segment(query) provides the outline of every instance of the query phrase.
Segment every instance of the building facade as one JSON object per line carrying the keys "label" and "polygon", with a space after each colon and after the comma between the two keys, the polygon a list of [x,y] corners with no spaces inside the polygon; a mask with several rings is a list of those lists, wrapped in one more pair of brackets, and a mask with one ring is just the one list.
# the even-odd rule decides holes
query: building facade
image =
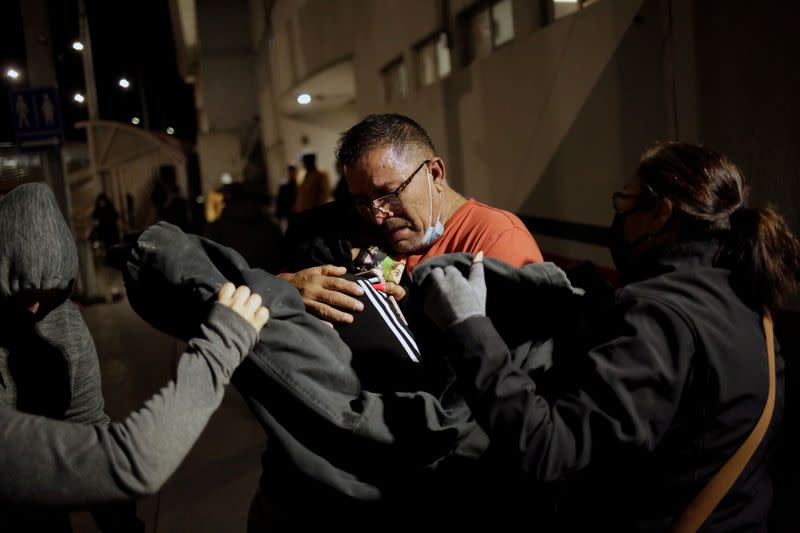
{"label": "building facade", "polygon": [[643,149],[654,141],[674,139],[703,143],[727,153],[750,176],[755,206],[770,201],[783,211],[795,231],[800,230],[800,217],[792,199],[800,196],[800,136],[795,125],[800,107],[793,95],[800,91],[800,47],[793,45],[793,21],[798,20],[798,6],[788,2],[773,10],[740,0],[243,0],[222,3],[211,0],[173,0],[173,18],[180,31],[185,75],[195,78],[201,133],[197,143],[205,185],[212,185],[225,171],[239,177],[254,149],[263,153],[272,189],[303,150],[317,151],[321,168],[335,179],[333,150],[339,133],[370,112],[398,112],[411,116],[426,128],[447,165],[449,182],[463,194],[517,213],[528,223],[545,253],[612,264],[604,246],[605,230],[612,217],[610,197],[632,172]]}

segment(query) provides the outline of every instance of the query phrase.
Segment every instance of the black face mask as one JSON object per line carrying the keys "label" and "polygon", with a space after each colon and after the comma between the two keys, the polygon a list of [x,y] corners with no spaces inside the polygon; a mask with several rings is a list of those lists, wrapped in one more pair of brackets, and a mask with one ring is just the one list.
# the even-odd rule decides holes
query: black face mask
{"label": "black face mask", "polygon": [[621,214],[615,214],[609,232],[609,250],[619,275],[620,282],[624,284],[631,280],[637,263],[634,259],[634,252],[642,243],[662,234],[667,232],[674,219],[674,214],[660,229],[653,233],[646,233],[631,242],[625,241],[622,222],[625,217],[636,210],[632,210]]}
{"label": "black face mask", "polygon": [[16,305],[11,305],[5,304],[0,309],[0,318],[8,327],[10,331],[17,333],[26,332],[33,329],[40,317],[26,309]]}
{"label": "black face mask", "polygon": [[623,221],[626,216],[636,211],[634,210],[621,214],[617,213],[614,217],[611,225],[609,229],[609,238],[608,247],[621,280],[626,278],[631,266],[631,259],[633,252],[637,246],[650,237],[650,235],[646,234],[631,242],[626,241],[624,236]]}
{"label": "black face mask", "polygon": [[[66,300],[71,292],[73,282],[70,282],[67,289],[54,289],[42,291],[35,291],[35,295],[24,291],[17,293],[2,301],[0,305],[0,317],[16,327],[31,328]],[[32,313],[28,308],[38,301],[39,305],[36,313]]]}

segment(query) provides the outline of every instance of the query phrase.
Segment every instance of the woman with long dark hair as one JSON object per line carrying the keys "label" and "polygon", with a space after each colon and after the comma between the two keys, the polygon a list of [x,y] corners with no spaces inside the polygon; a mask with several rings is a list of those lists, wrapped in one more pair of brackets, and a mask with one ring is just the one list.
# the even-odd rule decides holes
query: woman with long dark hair
{"label": "woman with long dark hair", "polygon": [[706,148],[683,143],[662,143],[644,152],[634,177],[613,198],[615,212],[611,251],[624,286],[616,292],[613,305],[593,320],[591,332],[573,332],[543,384],[512,363],[505,343],[485,314],[486,294],[482,263],[476,261],[468,280],[454,267],[431,270],[432,281],[425,308],[431,318],[450,335],[455,347],[451,360],[475,417],[489,435],[499,456],[537,482],[558,482],[565,491],[557,508],[563,531],[613,530],[617,531],[764,531],[773,493],[766,466],[775,428],[783,415],[782,362],[770,348],[772,333],[769,317],[799,285],[800,245],[776,210],[748,207],[745,179],[731,160]]}

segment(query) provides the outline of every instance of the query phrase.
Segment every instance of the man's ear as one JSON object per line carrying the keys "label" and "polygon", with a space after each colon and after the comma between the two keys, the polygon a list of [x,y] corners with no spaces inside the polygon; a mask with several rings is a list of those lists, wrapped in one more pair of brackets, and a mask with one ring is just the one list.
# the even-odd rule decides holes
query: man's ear
{"label": "man's ear", "polygon": [[438,192],[443,192],[446,180],[446,168],[443,160],[435,156],[428,165],[432,182]]}

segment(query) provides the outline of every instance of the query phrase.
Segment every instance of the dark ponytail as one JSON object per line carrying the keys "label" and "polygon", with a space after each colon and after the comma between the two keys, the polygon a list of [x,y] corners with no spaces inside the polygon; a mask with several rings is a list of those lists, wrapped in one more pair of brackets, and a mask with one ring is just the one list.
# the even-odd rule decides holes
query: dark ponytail
{"label": "dark ponytail", "polygon": [[748,188],[744,176],[734,163],[725,156],[706,147],[679,142],[667,142],[654,145],[643,153],[637,173],[641,181],[658,195],[669,198],[681,224],[680,239],[685,240],[712,237],[720,240],[722,244],[716,263],[732,271],[731,283],[741,299],[754,308],[776,310],[782,306],[798,287],[800,272],[800,245],[780,214],[771,208],[759,209],[746,207]]}
{"label": "dark ponytail", "polygon": [[730,217],[730,230],[724,241],[718,258],[720,263],[731,269],[731,283],[742,299],[754,307],[775,310],[780,308],[797,289],[800,278],[800,244],[789,228],[781,215],[773,209],[746,208],[742,207],[733,212]]}

